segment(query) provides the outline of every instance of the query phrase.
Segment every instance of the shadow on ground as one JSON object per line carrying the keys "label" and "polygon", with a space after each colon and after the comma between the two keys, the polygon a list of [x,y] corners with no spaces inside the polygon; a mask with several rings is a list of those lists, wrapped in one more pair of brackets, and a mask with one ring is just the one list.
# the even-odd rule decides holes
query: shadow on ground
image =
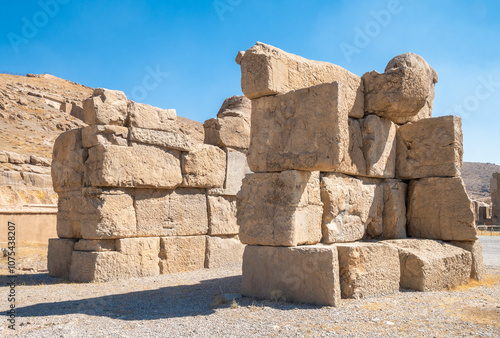
{"label": "shadow on ground", "polygon": [[[19,274],[15,276],[17,285],[34,286],[41,285],[45,285],[62,284],[69,283],[69,281],[61,278],[50,277],[47,273],[34,273],[30,274]],[[4,285],[8,282],[14,277],[11,275],[7,275],[5,276],[0,276],[0,285]]]}
{"label": "shadow on ground", "polygon": [[[202,281],[198,284],[166,287],[153,290],[126,293],[86,299],[37,304],[35,305],[17,308],[17,317],[24,317],[54,316],[72,314],[84,314],[92,316],[105,316],[113,319],[132,320],[147,320],[190,316],[209,315],[215,311],[211,304],[215,295],[222,293],[239,293],[241,282],[241,276],[235,276]],[[216,307],[230,306],[230,304],[223,304]],[[224,285],[223,291],[220,286]]]}

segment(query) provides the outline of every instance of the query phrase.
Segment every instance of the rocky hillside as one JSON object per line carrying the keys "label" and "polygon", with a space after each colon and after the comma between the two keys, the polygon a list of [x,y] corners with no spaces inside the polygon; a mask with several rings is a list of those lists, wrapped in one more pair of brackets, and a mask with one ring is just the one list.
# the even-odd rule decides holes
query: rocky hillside
{"label": "rocky hillside", "polygon": [[490,198],[490,179],[495,172],[500,172],[500,166],[495,164],[487,163],[468,162],[464,162],[462,169],[462,176],[466,185],[469,195],[474,199],[479,199]]}

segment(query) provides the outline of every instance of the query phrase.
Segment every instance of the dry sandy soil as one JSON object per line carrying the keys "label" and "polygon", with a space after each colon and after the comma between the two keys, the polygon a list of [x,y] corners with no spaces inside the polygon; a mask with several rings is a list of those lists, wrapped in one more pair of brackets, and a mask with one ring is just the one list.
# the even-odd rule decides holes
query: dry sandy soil
{"label": "dry sandy soil", "polygon": [[[44,337],[62,336],[115,336],[119,337],[160,336],[298,336],[395,337],[406,336],[451,337],[471,336],[500,337],[500,265],[496,260],[489,266],[487,279],[482,283],[474,282],[459,289],[425,293],[406,291],[383,297],[360,300],[342,300],[340,308],[322,307],[288,303],[281,300],[269,301],[238,296],[233,302],[230,295],[220,296],[226,294],[238,294],[241,280],[241,266],[141,278],[136,278],[103,283],[77,284],[50,277],[45,273],[24,271],[17,279],[16,296],[16,332],[8,329],[5,316],[0,326],[0,336],[9,335]],[[38,260],[43,262],[46,247],[19,248],[20,264],[26,268]],[[8,276],[0,277],[0,311],[7,311],[7,288]],[[487,238],[489,248],[496,248],[500,240]],[[29,254],[32,261],[23,260]],[[1,262],[5,268],[5,258]]]}

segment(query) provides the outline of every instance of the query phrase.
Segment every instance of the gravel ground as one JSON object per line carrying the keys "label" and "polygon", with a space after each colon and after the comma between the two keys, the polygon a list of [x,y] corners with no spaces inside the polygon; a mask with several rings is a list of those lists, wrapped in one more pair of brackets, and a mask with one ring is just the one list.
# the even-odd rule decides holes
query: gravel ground
{"label": "gravel ground", "polygon": [[[342,300],[340,307],[321,307],[281,302],[265,301],[244,297],[221,304],[221,294],[238,294],[241,281],[241,266],[234,266],[221,269],[205,270],[143,278],[136,278],[103,283],[75,284],[51,277],[44,273],[28,273],[17,277],[16,298],[16,332],[7,328],[7,318],[3,317],[0,327],[0,336],[10,335],[43,337],[66,336],[98,337],[103,336],[130,337],[157,336],[299,336],[392,337],[409,336],[452,337],[471,336],[500,337],[500,265],[487,268],[489,275],[485,282],[475,283],[453,290],[426,293],[405,291],[384,297],[359,300]],[[7,277],[1,276],[0,281],[0,311],[7,311]],[[485,256],[489,254],[490,239],[481,239],[485,248]]]}

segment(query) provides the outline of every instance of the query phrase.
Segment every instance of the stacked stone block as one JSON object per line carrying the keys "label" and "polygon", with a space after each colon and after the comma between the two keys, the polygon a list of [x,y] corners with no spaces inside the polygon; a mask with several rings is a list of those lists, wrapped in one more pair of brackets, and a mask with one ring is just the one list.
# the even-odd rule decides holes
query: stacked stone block
{"label": "stacked stone block", "polygon": [[[243,93],[252,100],[251,133],[248,163],[253,173],[246,176],[238,198],[238,216],[241,243],[247,244],[243,260],[242,294],[267,298],[283,298],[294,301],[337,306],[340,298],[366,297],[396,292],[400,287],[421,290],[434,290],[466,283],[470,277],[482,279],[482,261],[480,245],[477,240],[473,209],[460,175],[462,160],[462,143],[461,120],[453,116],[431,118],[437,73],[419,56],[411,53],[401,55],[390,61],[384,73],[370,72],[361,78],[336,65],[308,60],[260,42],[247,51],[238,53],[236,61],[241,67]],[[408,275],[421,275],[419,283],[407,283]]]}
{"label": "stacked stone block", "polygon": [[[246,149],[248,142],[244,135],[230,144],[233,148],[202,143],[191,138],[178,124],[175,110],[158,108],[128,100],[122,92],[96,88],[92,97],[84,101],[82,119],[89,126],[64,133],[54,143],[52,174],[55,190],[59,196],[57,230],[59,239],[50,239],[48,261],[50,275],[64,277],[80,282],[99,281],[125,277],[146,276],[205,268],[213,268],[242,261],[243,246],[238,239],[239,227],[236,220],[235,196],[241,185],[241,181],[246,172]],[[248,100],[239,97],[240,105],[234,109],[232,121],[236,124],[242,120],[249,131],[249,117]],[[236,115],[243,109],[245,116]]]}

